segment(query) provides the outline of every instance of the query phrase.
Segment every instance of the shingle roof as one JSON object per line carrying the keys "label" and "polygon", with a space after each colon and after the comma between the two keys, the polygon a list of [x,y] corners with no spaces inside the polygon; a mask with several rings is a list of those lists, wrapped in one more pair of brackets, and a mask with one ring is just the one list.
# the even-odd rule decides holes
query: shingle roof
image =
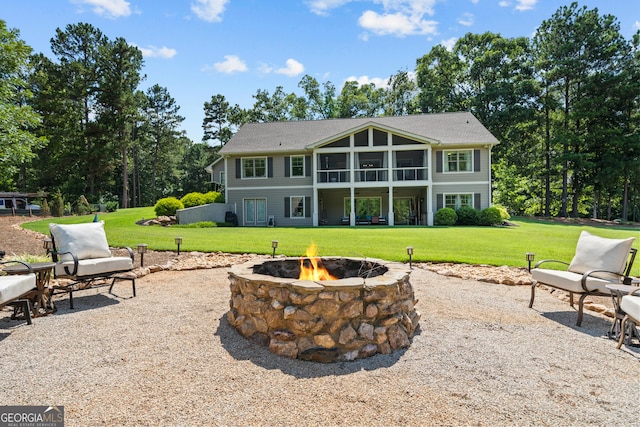
{"label": "shingle roof", "polygon": [[222,155],[257,153],[263,154],[270,153],[303,151],[328,142],[334,139],[369,126],[376,126],[398,134],[427,142],[446,145],[483,144],[493,145],[500,143],[471,113],[465,112],[428,114],[401,116],[320,120],[259,123],[250,123],[243,125],[218,153]]}

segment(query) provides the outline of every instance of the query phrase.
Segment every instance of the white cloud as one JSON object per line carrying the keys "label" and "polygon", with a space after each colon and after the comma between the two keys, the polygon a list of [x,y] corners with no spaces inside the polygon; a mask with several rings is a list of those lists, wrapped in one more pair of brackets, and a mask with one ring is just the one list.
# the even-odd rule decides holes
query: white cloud
{"label": "white cloud", "polygon": [[452,51],[456,43],[458,39],[459,38],[453,37],[446,40],[442,40],[440,44],[443,46],[450,52]]}
{"label": "white cloud", "polygon": [[169,48],[165,46],[159,48],[155,46],[149,46],[148,48],[144,48],[139,46],[134,45],[140,50],[145,58],[149,57],[150,58],[156,57],[157,58],[169,59],[176,55],[177,51],[175,49]]}
{"label": "white cloud", "polygon": [[286,67],[277,69],[274,72],[277,74],[281,74],[285,75],[289,77],[294,77],[304,72],[304,65],[294,59],[286,59]]}
{"label": "white cloud", "polygon": [[480,3],[479,2],[479,0],[471,0],[471,3],[476,4]]}
{"label": "white cloud", "polygon": [[465,13],[461,16],[463,17],[458,18],[458,23],[464,26],[472,26],[474,23],[474,18],[473,14],[469,13]]}
{"label": "white cloud", "polygon": [[509,7],[511,6],[511,2],[506,0],[503,0],[499,2],[499,6],[504,7]]}
{"label": "white cloud", "polygon": [[516,9],[520,11],[524,11],[533,9],[538,1],[539,0],[517,0],[517,4],[515,8]]}
{"label": "white cloud", "polygon": [[407,15],[401,12],[380,14],[379,13],[369,10],[363,13],[358,22],[364,28],[378,35],[395,35],[401,37],[418,34],[433,34],[437,33],[437,21],[429,20],[423,20],[421,14]]}
{"label": "white cloud", "polygon": [[307,3],[312,13],[322,16],[326,16],[329,14],[329,10],[342,6],[352,1],[353,0],[311,0],[306,2]]}
{"label": "white cloud", "polygon": [[199,18],[206,21],[211,22],[219,22],[223,19],[221,16],[225,9],[225,5],[227,4],[229,0],[196,0],[196,3],[191,3],[191,11]]}
{"label": "white cloud", "polygon": [[371,78],[367,76],[362,76],[358,77],[354,76],[349,76],[344,82],[353,81],[357,82],[359,86],[366,85],[372,83],[378,88],[388,88],[388,79],[386,79],[375,77]]}
{"label": "white cloud", "polygon": [[248,69],[244,61],[235,55],[224,55],[225,60],[222,62],[214,63],[213,67],[216,71],[227,74],[232,74],[238,72],[244,72]]}
{"label": "white cloud", "polygon": [[635,29],[640,29],[640,21],[635,21],[634,26]]}
{"label": "white cloud", "polygon": [[131,13],[130,3],[124,0],[72,0],[76,4],[85,4],[93,6],[92,11],[97,14],[103,16],[101,15],[111,18],[115,18],[123,16],[129,16]]}

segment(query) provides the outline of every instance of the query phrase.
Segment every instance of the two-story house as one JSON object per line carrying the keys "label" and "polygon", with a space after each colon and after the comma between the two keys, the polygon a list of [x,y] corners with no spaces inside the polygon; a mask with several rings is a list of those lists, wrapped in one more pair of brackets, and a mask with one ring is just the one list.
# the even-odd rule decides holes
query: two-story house
{"label": "two-story house", "polygon": [[226,202],[235,206],[239,224],[246,226],[274,225],[283,226],[354,225],[366,224],[391,226],[404,224],[433,225],[434,212],[443,207],[457,208],[466,205],[481,209],[491,206],[491,148],[499,142],[470,112],[387,117],[256,123],[245,124],[220,151],[221,158],[207,168],[213,181],[224,184]]}

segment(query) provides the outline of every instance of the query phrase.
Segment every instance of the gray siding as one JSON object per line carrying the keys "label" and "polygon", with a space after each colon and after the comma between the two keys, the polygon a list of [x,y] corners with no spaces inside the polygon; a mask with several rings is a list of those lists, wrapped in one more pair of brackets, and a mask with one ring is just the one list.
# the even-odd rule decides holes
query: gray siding
{"label": "gray siding", "polygon": [[[439,163],[438,156],[442,155],[442,149],[434,149],[432,152],[432,158],[431,165],[433,173],[432,176],[432,180],[434,184],[445,182],[449,183],[476,182],[488,182],[490,177],[489,150],[485,148],[469,147],[461,149],[470,149],[479,150],[480,158],[479,172],[470,172],[450,173],[438,172],[443,169]],[[473,166],[477,165],[475,161]]]}
{"label": "gray siding", "polygon": [[[244,208],[244,199],[266,199],[266,213],[267,217],[274,216],[276,226],[313,226],[313,191],[311,187],[302,189],[298,188],[293,189],[281,188],[271,188],[267,190],[258,192],[255,190],[249,189],[245,190],[241,189],[227,192],[229,199],[226,203],[231,203],[236,205],[239,225],[245,225]],[[309,204],[306,207],[308,216],[304,218],[289,218],[285,217],[285,197],[299,196],[308,197]]]}
{"label": "gray siding", "polygon": [[[439,209],[438,198],[445,194],[474,194],[474,207],[481,209],[486,208],[490,206],[489,193],[489,185],[485,183],[486,184],[476,184],[444,185],[435,185],[434,183],[432,194],[433,197],[432,202],[433,212],[435,213]],[[480,197],[479,205],[477,199],[477,195],[481,196]]]}
{"label": "gray siding", "polygon": [[[266,178],[244,179],[236,177],[236,159],[240,159],[240,157],[232,157],[226,160],[230,172],[227,175],[227,187],[231,189],[250,188],[262,187],[269,188],[280,187],[303,186],[312,186],[313,179],[310,173],[304,177],[285,177],[285,158],[284,154],[279,156],[268,156],[272,158],[273,170],[269,173],[273,176]],[[249,158],[254,156],[245,156]]]}

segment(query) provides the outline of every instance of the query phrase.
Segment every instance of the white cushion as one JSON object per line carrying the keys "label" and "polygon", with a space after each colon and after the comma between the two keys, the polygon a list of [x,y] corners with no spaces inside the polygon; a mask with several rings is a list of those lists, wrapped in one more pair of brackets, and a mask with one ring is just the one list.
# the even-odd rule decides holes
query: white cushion
{"label": "white cushion", "polygon": [[[133,260],[129,257],[110,257],[106,258],[99,258],[78,260],[78,269],[76,273],[78,277],[99,275],[106,273],[125,271],[129,271],[133,269]],[[55,265],[55,273],[57,277],[64,277],[68,274],[64,271],[65,265],[71,274],[73,271],[74,265],[73,261],[66,261]]]}
{"label": "white cushion", "polygon": [[[531,271],[532,277],[537,282],[570,292],[581,293],[585,292],[581,284],[582,274],[567,271],[544,269],[537,268]],[[614,283],[620,283],[620,280],[609,280],[593,277],[587,278],[587,287],[590,292],[597,291],[604,294],[611,294],[610,290],[605,286]]]}
{"label": "white cushion", "polygon": [[[111,254],[104,229],[104,221],[97,222],[65,225],[52,223],[48,225],[52,236],[55,241],[57,251],[61,253],[64,252],[70,252],[75,254],[79,260],[84,259],[89,259],[111,257]],[[73,258],[68,254],[59,256],[62,261],[71,261]]]}
{"label": "white cushion", "polygon": [[23,275],[14,275],[0,276],[0,304],[3,304],[18,298],[36,288],[36,278],[34,273]]}
{"label": "white cushion", "polygon": [[640,321],[640,296],[627,295],[622,297],[620,306],[621,310],[626,313],[636,321]]}
{"label": "white cushion", "polygon": [[[622,274],[624,272],[634,238],[622,239],[614,239],[604,238],[592,235],[586,231],[582,231],[577,244],[574,257],[570,264],[568,270],[577,273],[584,273],[591,270],[602,270],[614,273]],[[598,277],[607,277],[601,273]]]}

